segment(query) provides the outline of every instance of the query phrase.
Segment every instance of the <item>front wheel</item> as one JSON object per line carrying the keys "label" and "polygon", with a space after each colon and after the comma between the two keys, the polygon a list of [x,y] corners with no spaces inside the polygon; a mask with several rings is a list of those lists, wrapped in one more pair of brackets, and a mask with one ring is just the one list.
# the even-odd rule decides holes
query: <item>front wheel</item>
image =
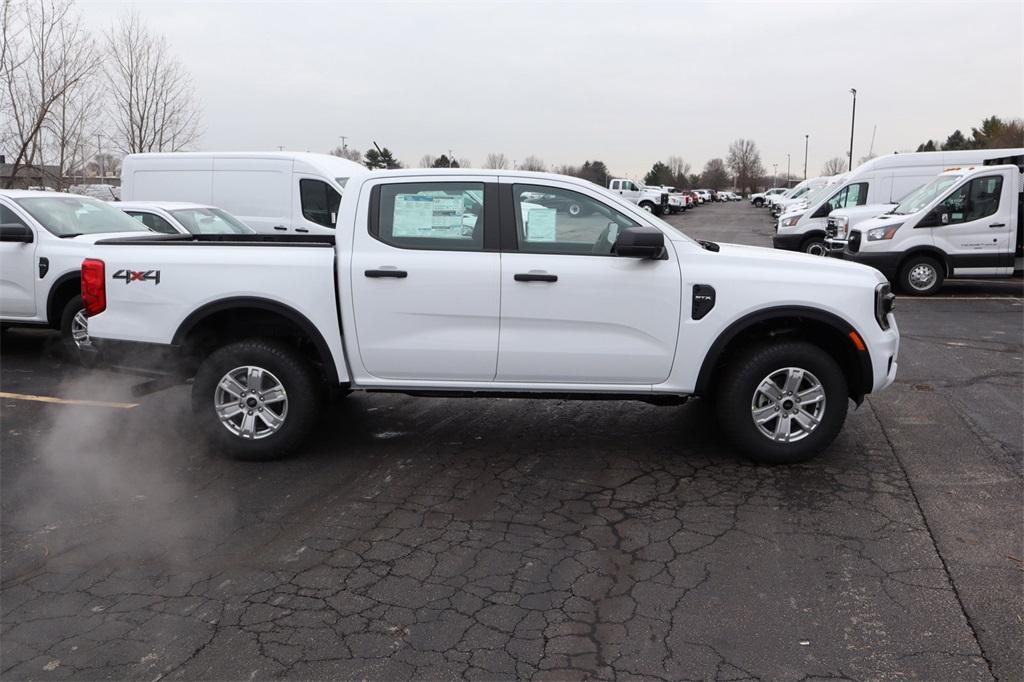
{"label": "front wheel", "polygon": [[716,409],[720,423],[727,436],[744,455],[760,463],[772,464],[791,463],[807,460],[829,445],[838,434],[845,420],[848,407],[848,388],[844,374],[835,360],[819,347],[805,342],[783,341],[749,349],[735,358],[725,370],[715,391]]}
{"label": "front wheel", "polygon": [[322,391],[314,371],[296,351],[286,344],[264,339],[248,339],[224,346],[207,357],[199,367],[192,389],[191,399],[193,412],[201,428],[218,448],[240,460],[263,461],[280,457],[293,450],[303,442],[312,430],[322,405]]}
{"label": "front wheel", "polygon": [[801,244],[801,250],[805,253],[818,256],[825,256],[828,252],[824,239],[820,237],[810,237]]}
{"label": "front wheel", "polygon": [[937,261],[932,258],[924,256],[911,257],[903,266],[900,271],[899,282],[902,290],[910,295],[926,296],[934,294],[941,288],[944,278],[943,269]]}
{"label": "front wheel", "polygon": [[753,203],[755,207],[756,207],[760,208],[764,206],[764,201],[761,199],[755,199]]}

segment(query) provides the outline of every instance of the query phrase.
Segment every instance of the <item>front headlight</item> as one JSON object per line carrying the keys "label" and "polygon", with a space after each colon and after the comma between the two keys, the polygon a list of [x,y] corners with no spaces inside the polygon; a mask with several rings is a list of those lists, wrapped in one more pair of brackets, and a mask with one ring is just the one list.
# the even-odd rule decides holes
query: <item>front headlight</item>
{"label": "front headlight", "polygon": [[867,241],[891,240],[902,223],[895,224],[873,229],[867,231]]}
{"label": "front headlight", "polygon": [[888,314],[894,310],[896,296],[891,292],[891,285],[887,282],[877,285],[875,292],[875,314],[876,318],[882,330],[888,330],[890,326],[888,318]]}
{"label": "front headlight", "polygon": [[802,218],[803,214],[797,214],[786,218],[782,220],[782,227],[792,227],[796,225],[801,218]]}

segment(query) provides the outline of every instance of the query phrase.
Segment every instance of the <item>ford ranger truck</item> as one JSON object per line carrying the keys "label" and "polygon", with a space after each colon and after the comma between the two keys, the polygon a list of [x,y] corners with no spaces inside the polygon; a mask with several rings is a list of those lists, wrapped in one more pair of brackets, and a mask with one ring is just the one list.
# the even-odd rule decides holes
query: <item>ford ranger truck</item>
{"label": "ford ranger truck", "polygon": [[207,235],[107,238],[96,243],[82,265],[83,294],[93,341],[122,367],[170,372],[167,382],[190,380],[195,423],[217,448],[246,459],[269,459],[294,449],[309,435],[328,397],[354,391],[406,393],[410,395],[639,400],[672,405],[698,395],[712,401],[724,432],[739,451],[763,463],[803,461],[827,447],[841,430],[849,405],[893,383],[899,342],[889,282],[874,268],[834,259],[691,239],[647,211],[590,182],[559,175],[500,170],[434,169],[366,172],[346,179],[334,235]]}
{"label": "ford ranger truck", "polygon": [[112,233],[149,233],[147,228],[107,203],[88,197],[64,193],[26,190],[2,190],[0,194],[0,323],[3,327],[24,326],[49,327],[60,331],[62,344],[71,358],[90,359],[87,323],[81,298],[80,269],[82,261],[93,242]]}

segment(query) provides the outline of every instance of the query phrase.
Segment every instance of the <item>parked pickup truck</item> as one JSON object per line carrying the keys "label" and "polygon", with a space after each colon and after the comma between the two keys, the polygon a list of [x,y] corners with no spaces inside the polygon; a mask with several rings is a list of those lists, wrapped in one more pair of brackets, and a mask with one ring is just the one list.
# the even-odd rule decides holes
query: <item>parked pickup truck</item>
{"label": "parked pickup truck", "polygon": [[0,190],[0,323],[4,326],[40,326],[60,329],[63,344],[72,356],[89,346],[87,324],[80,295],[79,271],[82,261],[93,242],[112,233],[131,232],[149,233],[146,227],[105,202],[92,198],[64,193],[20,190]]}
{"label": "parked pickup truck", "polygon": [[636,204],[646,211],[659,215],[669,210],[669,199],[668,192],[664,191],[659,187],[650,187],[625,179],[617,178],[609,181],[609,189],[621,198]]}
{"label": "parked pickup truck", "polygon": [[[895,380],[899,340],[888,283],[877,270],[848,262],[753,247],[694,241],[639,207],[590,182],[552,174],[454,169],[378,171],[348,178],[334,235],[189,235],[106,239],[96,243],[82,266],[83,293],[94,343],[122,367],[172,370],[180,381],[193,377],[191,396],[197,423],[219,447],[247,459],[268,459],[296,447],[311,430],[327,395],[357,390],[436,396],[633,399],[675,405],[694,395],[712,399],[725,433],[742,452],[764,463],[806,460],[829,444],[841,429],[851,399],[857,402]],[[537,197],[563,196],[567,201],[535,204]],[[577,217],[568,213],[570,203],[582,205]]]}

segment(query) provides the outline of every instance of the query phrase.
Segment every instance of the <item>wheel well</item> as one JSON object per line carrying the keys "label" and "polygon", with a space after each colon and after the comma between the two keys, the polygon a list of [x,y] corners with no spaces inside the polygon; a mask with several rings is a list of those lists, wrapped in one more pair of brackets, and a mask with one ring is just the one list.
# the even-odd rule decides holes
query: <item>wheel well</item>
{"label": "wheel well", "polygon": [[51,288],[47,300],[46,316],[48,325],[55,328],[60,326],[60,317],[68,301],[81,293],[80,272],[64,274]]}
{"label": "wheel well", "polygon": [[713,391],[716,377],[748,348],[769,340],[798,340],[811,343],[821,348],[836,360],[842,370],[847,381],[850,397],[859,404],[872,387],[873,371],[868,351],[859,351],[848,334],[855,330],[830,314],[815,312],[790,313],[738,322],[724,332],[712,347],[700,370],[695,391],[696,395],[710,395]]}
{"label": "wheel well", "polygon": [[936,261],[945,271],[943,274],[948,277],[952,271],[950,262],[946,254],[936,249],[926,247],[922,247],[908,252],[899,262],[896,273],[897,278],[900,276],[906,263],[912,258],[924,256],[928,257]]}
{"label": "wheel well", "polygon": [[332,355],[322,336],[305,317],[294,311],[260,302],[230,306],[219,305],[207,310],[200,309],[182,323],[174,337],[173,343],[181,348],[188,372],[193,373],[202,359],[221,346],[248,338],[273,338],[291,345],[312,363],[320,375],[329,383],[337,383],[338,379]]}
{"label": "wheel well", "polygon": [[809,241],[813,239],[819,239],[823,240],[827,236],[824,231],[816,230],[812,230],[804,235],[803,239],[801,241],[801,246],[805,245]]}

